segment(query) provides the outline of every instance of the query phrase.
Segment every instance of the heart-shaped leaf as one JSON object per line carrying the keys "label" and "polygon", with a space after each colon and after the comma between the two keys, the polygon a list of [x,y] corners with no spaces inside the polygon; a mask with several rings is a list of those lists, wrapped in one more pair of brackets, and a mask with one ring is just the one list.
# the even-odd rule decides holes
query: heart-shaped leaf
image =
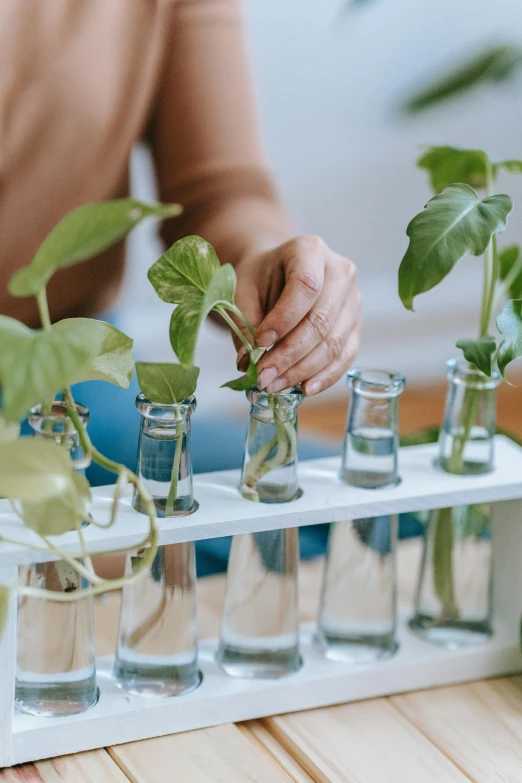
{"label": "heart-shaped leaf", "polygon": [[522,161],[520,160],[511,159],[511,160],[500,161],[493,164],[493,170],[496,175],[500,169],[501,169],[511,174],[522,174]]}
{"label": "heart-shaped leaf", "polygon": [[16,320],[5,316],[0,316],[0,382],[3,394],[3,415],[10,420],[21,420],[32,406],[47,399],[54,398],[57,391],[70,384],[92,356],[92,347],[84,342],[82,336],[77,331],[31,330]]}
{"label": "heart-shaped leaf", "polygon": [[0,642],[1,642],[5,626],[6,626],[9,612],[10,596],[10,592],[9,588],[3,585],[0,585]]}
{"label": "heart-shaped leaf", "polygon": [[499,255],[500,261],[500,278],[504,284],[509,297],[515,299],[522,298],[522,257],[521,248],[517,245],[512,245],[503,248]]}
{"label": "heart-shaped leaf", "polygon": [[172,347],[182,364],[189,364],[193,363],[198,333],[201,325],[211,310],[218,304],[233,306],[236,283],[236,276],[233,267],[228,264],[221,266],[214,250],[208,242],[197,236],[190,236],[176,242],[149,270],[148,277],[159,297],[164,301],[178,305],[172,315],[170,326],[170,336]]}
{"label": "heart-shaped leaf", "polygon": [[136,366],[138,381],[141,391],[150,401],[161,404],[173,404],[180,403],[195,393],[199,372],[199,368],[193,366],[187,367],[176,364],[152,363],[137,362]]}
{"label": "heart-shaped leaf", "polygon": [[213,308],[220,303],[226,306],[233,305],[236,285],[236,276],[235,271],[229,263],[222,266],[216,271],[204,293],[194,292],[187,302],[178,305],[172,315],[170,323],[170,339],[172,347],[181,362],[185,364],[190,364],[194,361],[194,357],[199,330],[203,322]]}
{"label": "heart-shaped leaf", "polygon": [[78,371],[70,381],[68,385],[85,381],[96,380],[107,381],[124,389],[128,388],[134,369],[134,362],[132,352],[133,340],[114,326],[102,321],[86,318],[63,319],[52,326],[54,332],[64,335],[76,334],[79,340],[89,348],[90,357],[83,367]]}
{"label": "heart-shaped leaf", "polygon": [[44,288],[55,271],[61,268],[75,264],[97,255],[124,237],[140,222],[147,217],[166,218],[180,214],[181,206],[173,204],[148,203],[132,198],[87,204],[79,207],[64,217],[54,228],[41,245],[31,263],[14,274],[10,281],[9,290],[12,295],[22,297],[35,295]]}
{"label": "heart-shaped leaf", "polygon": [[438,193],[454,183],[464,183],[476,188],[482,188],[486,186],[486,175],[488,162],[486,153],[481,150],[473,150],[461,149],[449,146],[439,146],[428,149],[417,161],[418,166],[428,171],[433,189]]}
{"label": "heart-shaped leaf", "polygon": [[496,340],[491,336],[487,335],[474,339],[461,339],[457,341],[456,346],[462,350],[467,361],[473,364],[487,376],[490,377],[492,373],[492,357],[496,349]]}
{"label": "heart-shaped leaf", "polygon": [[257,348],[250,352],[250,361],[248,369],[246,373],[238,378],[221,385],[223,387],[227,387],[237,391],[245,391],[257,385],[257,363],[261,357],[266,352],[267,348]]}
{"label": "heart-shaped leaf", "polygon": [[399,295],[406,309],[413,309],[413,300],[416,295],[428,291],[442,281],[460,259],[467,253],[478,256],[484,253],[494,233],[503,231],[506,227],[508,217],[513,208],[513,202],[508,195],[493,195],[481,201],[470,185],[456,184],[448,187],[428,202],[424,210],[412,219],[406,231],[411,241],[399,268]]}
{"label": "heart-shaped leaf", "polygon": [[54,497],[38,502],[30,501],[22,502],[23,519],[26,526],[32,529],[40,535],[58,535],[68,531],[75,530],[88,518],[91,505],[91,493],[89,483],[85,477],[71,468],[70,478],[71,482],[69,488],[64,492]]}
{"label": "heart-shaped leaf", "polygon": [[53,441],[23,438],[14,442],[0,445],[0,496],[30,502],[40,502],[70,492],[74,473],[68,453]]}
{"label": "heart-shaped leaf", "polygon": [[522,357],[522,299],[507,301],[497,319],[497,327],[503,338],[498,355],[498,366],[503,378],[506,366],[512,361],[518,358]]}

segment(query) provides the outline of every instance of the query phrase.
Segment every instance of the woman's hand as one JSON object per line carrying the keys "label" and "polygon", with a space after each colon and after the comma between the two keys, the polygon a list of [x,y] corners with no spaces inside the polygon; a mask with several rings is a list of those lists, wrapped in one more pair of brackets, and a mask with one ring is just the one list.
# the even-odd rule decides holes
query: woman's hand
{"label": "woman's hand", "polygon": [[[333,251],[318,236],[304,235],[291,240],[267,252],[246,258],[237,264],[236,269],[238,281],[236,299],[238,306],[256,328],[256,344],[260,347],[272,347],[258,362],[258,384],[270,393],[275,393],[301,382],[306,396],[312,396],[334,384],[351,366],[358,350],[361,328],[360,295],[356,286],[356,269],[353,263]],[[248,363],[245,349],[240,349],[238,355],[238,367],[245,370]]]}

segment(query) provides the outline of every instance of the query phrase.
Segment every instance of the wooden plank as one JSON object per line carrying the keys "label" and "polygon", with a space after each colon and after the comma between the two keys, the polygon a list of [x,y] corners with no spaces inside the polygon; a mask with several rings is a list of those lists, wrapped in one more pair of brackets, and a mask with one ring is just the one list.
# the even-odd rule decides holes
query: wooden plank
{"label": "wooden plank", "polygon": [[520,679],[510,679],[461,685],[393,697],[391,701],[397,709],[417,727],[476,783],[489,783],[493,781],[522,782],[522,689]]}
{"label": "wooden plank", "polygon": [[229,724],[213,728],[189,732],[110,748],[109,753],[132,783],[161,783],[171,781],[183,783],[246,783],[292,783],[292,779],[281,768],[277,769],[236,726]]}
{"label": "wooden plank", "polygon": [[97,750],[24,765],[8,769],[0,770],[0,783],[129,783],[127,778],[105,750]]}
{"label": "wooden plank", "polygon": [[456,783],[469,783],[469,779],[407,719],[385,699],[371,701],[265,719],[263,723],[268,729],[315,780],[321,783],[381,783],[392,780],[404,783],[445,783],[450,780]]}
{"label": "wooden plank", "polygon": [[278,768],[284,770],[294,783],[314,783],[314,781],[310,776],[300,765],[297,761],[277,740],[263,724],[261,720],[257,720],[238,724],[238,727],[254,741],[260,749],[266,753],[268,760],[277,765]]}
{"label": "wooden plank", "polygon": [[[496,469],[487,475],[463,477],[444,473],[433,466],[437,445],[417,446],[400,450],[401,484],[374,492],[346,485],[339,480],[340,457],[305,461],[300,464],[300,483],[305,493],[295,502],[284,504],[251,503],[237,493],[238,471],[226,471],[195,476],[195,495],[200,503],[199,511],[188,517],[163,519],[160,526],[160,543],[164,544],[335,521],[470,503],[493,502],[519,498],[522,494],[522,449],[506,438],[496,437]],[[132,510],[129,497],[125,497],[120,504],[117,520],[109,530],[92,525],[84,531],[92,553],[136,545],[142,540],[146,524],[144,516]],[[0,542],[0,565],[56,559],[47,552],[30,552],[24,547]],[[0,512],[4,534],[31,544],[35,539],[34,532],[24,527],[5,501],[0,501]],[[101,524],[109,520],[113,487],[98,487],[93,490],[93,514]],[[78,552],[77,534],[69,531],[55,541],[66,550]]]}

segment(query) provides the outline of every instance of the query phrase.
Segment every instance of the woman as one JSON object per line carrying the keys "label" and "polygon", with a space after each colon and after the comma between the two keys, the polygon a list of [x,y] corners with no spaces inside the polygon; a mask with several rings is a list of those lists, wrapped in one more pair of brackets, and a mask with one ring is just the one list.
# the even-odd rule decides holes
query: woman
{"label": "woman", "polygon": [[[333,251],[316,236],[294,237],[265,168],[256,128],[244,46],[240,0],[4,0],[0,5],[0,116],[2,132],[0,170],[0,311],[36,327],[38,320],[34,300],[9,298],[6,283],[15,269],[29,262],[44,237],[63,215],[83,203],[128,195],[129,155],[135,143],[145,137],[153,152],[160,201],[182,203],[184,214],[163,224],[162,235],[167,245],[188,234],[199,234],[213,244],[221,261],[233,263],[238,277],[237,303],[257,328],[257,344],[274,347],[259,363],[259,384],[271,393],[301,382],[308,397],[328,388],[344,374],[357,352],[360,329],[360,306],[353,263]],[[108,310],[116,297],[123,270],[124,248],[121,244],[88,263],[63,270],[54,276],[48,291],[52,318],[97,314]],[[136,442],[109,429],[112,409],[119,410],[112,423],[121,429],[127,421],[116,389],[96,411],[97,428],[111,434],[113,456],[129,462],[132,458],[121,449]]]}

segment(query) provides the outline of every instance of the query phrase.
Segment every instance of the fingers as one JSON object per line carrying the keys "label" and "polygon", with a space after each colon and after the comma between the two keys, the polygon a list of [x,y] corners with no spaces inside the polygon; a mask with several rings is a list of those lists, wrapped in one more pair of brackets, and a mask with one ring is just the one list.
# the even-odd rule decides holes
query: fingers
{"label": "fingers", "polygon": [[278,342],[300,323],[318,299],[323,288],[326,258],[328,248],[323,241],[313,235],[296,238],[278,249],[285,272],[285,283],[282,293],[272,309],[259,325],[256,335],[257,346],[268,347]]}
{"label": "fingers", "polygon": [[354,361],[359,345],[359,338],[361,322],[360,309],[360,294],[354,286],[333,329],[310,353],[274,380],[268,384],[267,389],[268,393],[276,393],[299,383],[303,383],[303,390],[307,396],[312,396],[334,384],[347,371]]}
{"label": "fingers", "polygon": [[[329,251],[330,259],[326,266],[325,281],[322,292],[313,306],[296,327],[289,332],[286,337],[274,346],[258,364],[258,378],[261,388],[273,383],[274,380],[285,376],[288,370],[310,354],[316,346],[325,341],[336,350],[335,342],[332,332],[338,321],[343,307],[347,304],[355,284],[355,267],[351,262]],[[342,339],[341,334],[335,339]]]}

